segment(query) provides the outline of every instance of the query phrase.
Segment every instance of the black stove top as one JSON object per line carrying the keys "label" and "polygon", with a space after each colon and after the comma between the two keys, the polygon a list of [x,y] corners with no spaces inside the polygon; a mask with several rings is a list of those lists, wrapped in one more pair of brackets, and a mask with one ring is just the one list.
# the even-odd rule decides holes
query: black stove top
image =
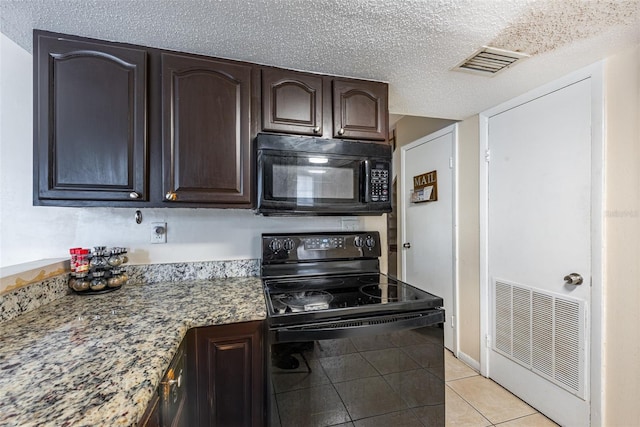
{"label": "black stove top", "polygon": [[380,239],[377,232],[354,233],[304,233],[284,235],[263,235],[262,276],[268,308],[269,321],[271,325],[286,325],[310,323],[325,320],[358,318],[389,313],[403,313],[435,309],[443,306],[442,298],[395,279],[379,273]]}
{"label": "black stove top", "polygon": [[302,318],[309,320],[316,320],[334,318],[345,318],[385,312],[414,311],[443,307],[443,299],[405,283],[379,273],[350,275],[299,277],[264,280],[265,293],[267,297],[269,316],[273,323],[300,322]]}

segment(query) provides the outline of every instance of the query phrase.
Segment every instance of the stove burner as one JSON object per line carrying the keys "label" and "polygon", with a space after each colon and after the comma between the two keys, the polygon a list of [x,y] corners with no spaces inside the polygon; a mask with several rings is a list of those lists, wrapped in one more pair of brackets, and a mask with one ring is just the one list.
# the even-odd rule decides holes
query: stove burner
{"label": "stove burner", "polygon": [[274,309],[278,305],[282,304],[293,312],[311,311],[328,309],[333,297],[330,293],[323,291],[302,291],[298,292],[293,292],[277,295],[271,299],[277,304],[274,304]]}
{"label": "stove burner", "polygon": [[319,287],[330,287],[339,286],[343,284],[345,280],[332,278],[303,278],[296,280],[271,282],[269,286],[271,289],[279,291],[294,291]]}
{"label": "stove burner", "polygon": [[379,275],[366,275],[364,276],[358,276],[357,280],[362,283],[369,284],[373,283],[375,284],[379,283]]}
{"label": "stove burner", "polygon": [[364,285],[359,288],[360,292],[367,296],[386,302],[394,302],[398,301],[397,292],[397,286],[392,284],[384,284],[384,286],[380,286],[377,282],[376,284]]}
{"label": "stove burner", "polygon": [[270,289],[281,291],[296,291],[304,289],[307,285],[303,282],[275,282],[269,284]]}

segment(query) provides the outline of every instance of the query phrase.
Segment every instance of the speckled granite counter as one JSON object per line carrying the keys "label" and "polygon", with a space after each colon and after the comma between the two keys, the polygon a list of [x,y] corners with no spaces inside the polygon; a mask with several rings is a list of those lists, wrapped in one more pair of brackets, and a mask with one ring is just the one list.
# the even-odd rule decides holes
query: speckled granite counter
{"label": "speckled granite counter", "polygon": [[254,276],[187,282],[129,286],[108,294],[89,296],[67,295],[35,310],[0,325],[0,426],[61,426],[134,425],[142,415],[165,370],[188,329],[195,327],[266,319],[266,310],[260,279]]}

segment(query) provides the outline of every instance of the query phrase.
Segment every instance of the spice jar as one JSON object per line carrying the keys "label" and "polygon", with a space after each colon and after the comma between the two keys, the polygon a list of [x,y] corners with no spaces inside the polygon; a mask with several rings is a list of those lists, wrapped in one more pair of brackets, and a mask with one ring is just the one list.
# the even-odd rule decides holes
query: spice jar
{"label": "spice jar", "polygon": [[84,274],[88,273],[89,269],[89,262],[88,258],[89,250],[87,249],[78,249],[76,256],[76,261],[75,272],[80,274]]}
{"label": "spice jar", "polygon": [[113,275],[107,279],[107,286],[110,288],[115,288],[120,286],[120,279],[118,275]]}
{"label": "spice jar", "polygon": [[108,257],[107,262],[111,267],[116,267],[120,266],[123,262],[123,257],[122,257],[120,248],[112,248],[109,258]]}
{"label": "spice jar", "polygon": [[86,291],[90,289],[90,282],[88,277],[89,276],[85,274],[83,275],[76,275],[75,281],[73,287],[74,291],[82,292]]}
{"label": "spice jar", "polygon": [[104,271],[95,271],[93,274],[93,278],[91,281],[90,286],[91,290],[96,291],[102,290],[107,286],[107,282],[103,275],[105,275]]}
{"label": "spice jar", "polygon": [[107,259],[105,258],[106,252],[106,247],[101,246],[99,247],[94,247],[93,251],[89,265],[91,269],[101,269],[107,267]]}
{"label": "spice jar", "polygon": [[70,268],[71,272],[75,272],[76,270],[77,263],[77,259],[79,252],[82,248],[72,248],[69,250],[70,254]]}
{"label": "spice jar", "polygon": [[125,248],[119,248],[121,249],[121,253],[122,261],[123,264],[128,262],[127,249]]}
{"label": "spice jar", "polygon": [[113,288],[121,286],[122,284],[121,270],[117,268],[114,268],[111,272],[112,276],[107,279],[107,286],[111,288]]}

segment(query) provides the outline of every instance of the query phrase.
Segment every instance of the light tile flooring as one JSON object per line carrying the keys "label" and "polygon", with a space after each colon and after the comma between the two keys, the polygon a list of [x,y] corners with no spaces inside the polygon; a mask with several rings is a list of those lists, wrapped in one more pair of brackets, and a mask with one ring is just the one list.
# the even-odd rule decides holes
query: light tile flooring
{"label": "light tile flooring", "polygon": [[538,427],[557,426],[553,422],[491,380],[483,377],[453,356],[451,352],[445,350],[445,378],[446,382],[445,395],[446,426],[459,427],[482,427],[489,426],[512,427]]}

